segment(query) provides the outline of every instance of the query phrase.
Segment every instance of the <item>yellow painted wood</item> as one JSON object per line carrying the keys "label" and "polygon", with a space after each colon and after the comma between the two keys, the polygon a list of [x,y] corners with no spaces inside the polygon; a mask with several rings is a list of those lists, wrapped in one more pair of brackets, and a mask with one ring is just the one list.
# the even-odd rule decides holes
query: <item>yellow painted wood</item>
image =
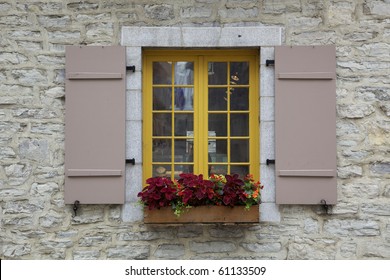
{"label": "yellow painted wood", "polygon": [[[172,110],[157,111],[160,113],[170,113],[172,117],[172,135],[168,136],[153,136],[153,92],[153,88],[157,88],[170,87],[172,91],[172,104],[174,104],[174,62],[183,61],[190,61],[194,63],[194,97],[193,101],[194,137],[194,154],[193,158],[194,162],[193,170],[195,174],[208,174],[208,139],[224,139],[228,140],[237,139],[249,139],[249,162],[243,162],[235,163],[231,162],[230,149],[230,141],[227,141],[228,145],[228,163],[213,163],[213,165],[228,165],[228,174],[232,165],[249,165],[249,170],[255,177],[259,177],[259,132],[260,128],[259,119],[259,50],[249,49],[219,50],[184,50],[150,49],[143,52],[143,177],[144,181],[152,176],[153,172],[152,150],[153,146],[153,139],[166,139],[171,141],[172,145],[171,158],[174,159],[175,150],[174,143],[174,139],[187,139],[190,137],[184,136],[173,136],[175,127],[174,114],[187,113],[191,111],[181,111],[179,112]],[[208,88],[227,88],[228,92],[231,88],[230,81],[230,69],[227,70],[227,85],[208,85],[208,63],[211,62],[239,62],[244,61],[249,62],[249,85],[234,85],[234,88],[249,88],[249,110],[235,111],[233,113],[249,113],[249,136],[230,136],[230,96],[228,95],[227,111],[208,111]],[[228,118],[228,135],[224,136],[208,137],[208,117],[210,113],[226,113]],[[153,85],[153,62],[166,62],[164,61],[172,62],[172,71],[171,84],[165,85]],[[158,162],[162,165],[170,165],[172,170],[171,175],[175,174],[174,166],[175,162]],[[181,87],[192,87],[192,85],[186,85]],[[184,162],[179,165],[185,165],[189,163]]]}

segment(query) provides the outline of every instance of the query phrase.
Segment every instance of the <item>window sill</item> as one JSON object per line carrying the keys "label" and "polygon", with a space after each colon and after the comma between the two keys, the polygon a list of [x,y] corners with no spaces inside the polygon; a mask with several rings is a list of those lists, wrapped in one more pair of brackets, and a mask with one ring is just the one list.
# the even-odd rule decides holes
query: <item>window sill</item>
{"label": "window sill", "polygon": [[194,207],[177,217],[170,208],[163,208],[156,210],[150,210],[146,208],[144,210],[144,224],[175,224],[198,223],[228,223],[226,224],[235,223],[259,223],[259,205],[254,205],[247,211],[244,206],[236,206],[232,208],[224,206],[204,206]]}

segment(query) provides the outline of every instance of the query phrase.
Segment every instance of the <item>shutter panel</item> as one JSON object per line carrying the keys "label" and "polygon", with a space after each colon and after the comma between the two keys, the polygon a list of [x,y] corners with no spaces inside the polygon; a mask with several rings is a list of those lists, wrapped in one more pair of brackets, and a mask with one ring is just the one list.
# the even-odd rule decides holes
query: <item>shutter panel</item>
{"label": "shutter panel", "polygon": [[125,107],[126,101],[125,96],[126,66],[125,47],[117,46],[108,47],[94,46],[68,46],[66,50],[66,76],[65,151],[65,203],[72,204],[77,200],[84,204],[97,204],[101,203],[114,204],[124,204],[125,172]]}
{"label": "shutter panel", "polygon": [[336,150],[336,54],[335,46],[296,47],[283,46],[275,48],[275,138],[276,204],[320,204],[322,199],[328,204],[335,204],[337,199]]}

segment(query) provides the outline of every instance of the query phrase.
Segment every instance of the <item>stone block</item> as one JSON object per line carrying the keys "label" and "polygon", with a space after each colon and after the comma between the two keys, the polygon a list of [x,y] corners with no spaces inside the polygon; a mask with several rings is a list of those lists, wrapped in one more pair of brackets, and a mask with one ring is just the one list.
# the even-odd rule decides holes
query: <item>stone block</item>
{"label": "stone block", "polygon": [[211,237],[226,238],[240,238],[244,236],[244,228],[241,227],[243,226],[227,226],[221,225],[223,226],[219,226],[213,227],[209,229],[209,233]]}
{"label": "stone block", "polygon": [[112,237],[111,233],[101,232],[96,232],[92,231],[92,232],[87,233],[86,236],[81,237],[78,242],[80,246],[85,247],[97,247],[101,245],[110,244],[112,241]]}
{"label": "stone block", "polygon": [[8,177],[8,184],[11,186],[17,186],[21,185],[25,182],[26,182],[30,175],[32,170],[32,167],[28,164],[14,164],[7,166],[4,168],[6,176]]}
{"label": "stone block", "polygon": [[144,185],[142,173],[142,166],[141,164],[131,165],[127,164],[126,169],[126,202],[129,202],[136,203],[139,201],[138,194],[142,189]]}
{"label": "stone block", "polygon": [[150,5],[145,5],[144,8],[145,13],[146,17],[157,20],[161,21],[164,20],[169,20],[174,18],[174,7],[173,5],[165,4],[152,4]]}
{"label": "stone block", "polygon": [[343,220],[335,219],[333,220],[325,221],[323,230],[330,235],[341,236],[376,236],[380,235],[380,227],[378,222],[370,220],[359,220],[347,219]]}
{"label": "stone block", "polygon": [[207,7],[182,7],[180,11],[180,16],[183,18],[203,18],[207,19],[211,17],[212,15],[213,10]]}
{"label": "stone block", "polygon": [[148,259],[150,255],[150,246],[148,245],[144,246],[140,245],[134,245],[130,246],[119,246],[107,249],[107,259],[116,259],[121,260],[125,259],[129,260],[133,259],[140,260]]}
{"label": "stone block", "polygon": [[259,253],[274,253],[278,252],[282,250],[282,247],[281,243],[277,242],[267,243],[266,242],[262,243],[256,242],[258,243],[241,243],[240,246],[244,248],[246,250],[250,252]]}
{"label": "stone block", "polygon": [[19,150],[20,158],[24,159],[28,159],[39,162],[48,162],[49,160],[49,144],[47,140],[41,139],[26,139],[21,141],[19,145]]}
{"label": "stone block", "polygon": [[126,107],[126,120],[134,121],[138,121],[142,120],[142,91],[140,90],[128,90],[126,93],[127,106]]}
{"label": "stone block", "polygon": [[131,158],[135,158],[136,162],[136,164],[142,163],[142,122],[141,120],[137,120],[135,121],[126,121],[126,157],[130,159]]}
{"label": "stone block", "polygon": [[263,222],[271,222],[280,223],[281,219],[281,214],[279,208],[280,207],[276,204],[271,202],[264,202],[260,204],[260,221]]}
{"label": "stone block", "polygon": [[332,239],[324,238],[313,238],[315,239],[308,238],[296,237],[288,244],[288,255],[287,259],[292,260],[334,260],[336,257],[337,245],[337,241]]}
{"label": "stone block", "polygon": [[136,222],[142,222],[144,214],[143,209],[138,203],[134,202],[129,202],[131,203],[125,203],[122,208],[122,221],[125,222],[133,223]]}
{"label": "stone block", "polygon": [[183,244],[160,244],[154,253],[154,257],[162,259],[178,259],[182,258],[185,254],[185,248]]}
{"label": "stone block", "polygon": [[348,165],[350,166],[338,167],[338,177],[344,179],[346,179],[354,177],[360,177],[363,175],[363,171],[362,167],[354,165]]}
{"label": "stone block", "polygon": [[32,69],[21,69],[19,70],[12,70],[11,73],[14,79],[25,85],[29,85],[33,86],[37,84],[47,84],[48,78],[47,80],[48,75],[47,74],[44,70]]}
{"label": "stone block", "polygon": [[191,241],[190,244],[190,250],[196,253],[201,253],[199,254],[208,253],[221,253],[232,252],[236,250],[237,249],[236,245],[232,242],[226,241],[227,242],[219,241],[211,241],[201,242]]}
{"label": "stone block", "polygon": [[73,259],[76,260],[95,260],[99,259],[100,255],[100,251],[98,250],[74,250],[73,253]]}
{"label": "stone block", "polygon": [[375,107],[369,104],[349,104],[347,105],[339,105],[338,108],[338,114],[340,118],[358,119],[363,118],[368,116],[375,112]]}

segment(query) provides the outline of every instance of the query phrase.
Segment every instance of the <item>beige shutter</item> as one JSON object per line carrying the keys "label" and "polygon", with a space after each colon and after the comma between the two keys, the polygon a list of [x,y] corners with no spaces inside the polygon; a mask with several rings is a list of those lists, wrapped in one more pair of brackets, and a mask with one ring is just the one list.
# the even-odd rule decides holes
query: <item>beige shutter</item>
{"label": "beige shutter", "polygon": [[276,203],[281,204],[320,204],[322,200],[328,204],[335,204],[337,199],[336,157],[336,60],[335,46],[324,46],[306,47],[298,46],[294,47],[284,46],[275,48],[275,139]]}
{"label": "beige shutter", "polygon": [[65,130],[65,203],[72,204],[77,200],[83,204],[96,204],[100,203],[115,204],[124,204],[125,170],[125,100],[126,60],[124,47],[116,46],[109,47],[93,46],[68,46],[66,50],[66,80],[65,89],[66,93]]}

